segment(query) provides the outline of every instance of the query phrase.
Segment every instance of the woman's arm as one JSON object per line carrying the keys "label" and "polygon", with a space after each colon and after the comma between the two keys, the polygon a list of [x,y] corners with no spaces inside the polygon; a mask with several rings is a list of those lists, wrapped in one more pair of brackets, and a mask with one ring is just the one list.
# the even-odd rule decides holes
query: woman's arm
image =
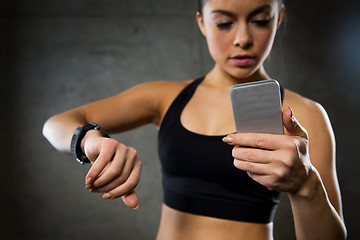
{"label": "woman's arm", "polygon": [[161,103],[161,98],[162,94],[159,90],[166,87],[166,82],[152,82],[138,85],[122,93],[112,97],[85,105],[56,115],[46,121],[43,128],[43,134],[56,149],[63,152],[70,153],[70,142],[74,131],[78,126],[82,126],[90,122],[98,123],[108,134],[122,132],[152,122],[157,123],[159,116],[159,106]]}
{"label": "woman's arm", "polygon": [[[75,129],[88,123],[93,122],[99,125],[109,134],[116,133],[131,129],[152,122],[158,125],[165,108],[168,104],[168,98],[172,96],[163,93],[170,93],[179,88],[174,88],[175,83],[171,83],[163,81],[157,81],[138,85],[116,96],[85,105],[51,117],[44,125],[43,130],[43,134],[54,147],[58,150],[66,153],[70,153],[70,143]],[[86,186],[91,191],[104,193],[103,198],[110,199],[121,197],[128,206],[135,208],[138,204],[138,200],[134,190],[139,180],[141,168],[141,162],[138,158],[135,149],[131,148],[120,143],[113,139],[104,138],[98,130],[92,130],[87,132],[81,143],[82,150],[93,164],[86,177]]]}
{"label": "woman's arm", "polygon": [[346,239],[346,229],[342,217],[341,198],[335,168],[335,150],[333,134],[326,114],[320,106],[312,101],[301,98],[291,102],[298,102],[294,105],[290,103],[294,108],[294,112],[298,112],[300,121],[304,123],[304,129],[292,115],[291,109],[285,109],[283,115],[284,125],[287,131],[286,135],[254,134],[250,133],[244,134],[233,134],[223,140],[228,143],[236,146],[233,151],[234,165],[238,168],[248,172],[249,176],[270,189],[288,193],[291,202],[295,223],[296,234],[298,239]]}
{"label": "woman's arm", "polygon": [[[288,193],[292,208],[294,218],[296,233],[298,239],[346,239],[346,229],[343,218],[341,196],[336,172],[335,141],[334,134],[328,117],[324,109],[318,104],[305,98],[304,103],[297,107],[299,114],[299,120],[306,129],[308,133],[308,153],[312,166],[308,174],[308,178],[298,192]],[[289,121],[283,123],[291,128],[291,125],[301,125],[296,122],[295,123],[285,116]]]}

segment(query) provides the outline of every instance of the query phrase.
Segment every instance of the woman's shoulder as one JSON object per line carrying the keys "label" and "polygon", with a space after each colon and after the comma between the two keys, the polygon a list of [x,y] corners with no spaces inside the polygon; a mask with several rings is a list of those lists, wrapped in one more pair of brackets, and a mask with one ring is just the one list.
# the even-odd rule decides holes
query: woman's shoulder
{"label": "woman's shoulder", "polygon": [[149,101],[153,109],[157,109],[156,110],[158,116],[154,122],[159,125],[167,110],[171,104],[184,88],[194,80],[192,79],[190,80],[178,81],[160,80],[147,82],[139,84],[134,87],[130,91],[142,98],[144,100]]}
{"label": "woman's shoulder", "polygon": [[154,93],[159,92],[163,92],[161,93],[166,94],[169,92],[178,91],[182,89],[188,85],[192,80],[179,81],[159,80],[155,80],[157,81],[153,81],[141,83],[133,87],[133,88],[138,90],[141,91],[150,91]]}
{"label": "woman's shoulder", "polygon": [[286,89],[284,91],[284,100],[283,104],[285,108],[290,107],[294,109],[294,110],[298,110],[299,113],[306,114],[312,114],[310,115],[317,114],[324,114],[325,110],[321,104],[313,100],[303,96],[296,92]]}
{"label": "woman's shoulder", "polygon": [[290,107],[292,108],[295,116],[303,127],[308,131],[310,135],[315,135],[321,133],[327,133],[327,135],[332,135],[332,129],[328,115],[324,107],[319,103],[313,100],[303,96],[297,93],[285,88],[284,95],[283,109]]}
{"label": "woman's shoulder", "polygon": [[[152,102],[161,102],[165,99],[181,91],[192,80],[180,81],[157,80],[155,81],[151,81],[137,84],[126,91],[124,93],[131,96]],[[123,93],[119,94],[123,96]]]}
{"label": "woman's shoulder", "polygon": [[159,100],[160,101],[166,101],[167,98],[174,98],[174,95],[178,95],[192,80],[178,81],[160,80],[156,80],[158,81],[153,81],[142,83],[134,87],[134,90],[139,92],[143,94],[149,95]]}

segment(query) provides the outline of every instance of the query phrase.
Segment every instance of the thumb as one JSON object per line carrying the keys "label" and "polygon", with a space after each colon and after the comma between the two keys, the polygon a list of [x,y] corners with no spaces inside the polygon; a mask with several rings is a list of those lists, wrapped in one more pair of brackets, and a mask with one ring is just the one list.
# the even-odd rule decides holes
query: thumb
{"label": "thumb", "polygon": [[138,198],[134,190],[131,191],[125,195],[123,196],[122,197],[123,202],[129,207],[135,209],[137,209],[139,207],[139,203]]}
{"label": "thumb", "polygon": [[300,124],[294,116],[294,114],[292,108],[289,107],[283,111],[283,122],[285,127],[287,131],[287,134],[291,136],[298,136],[303,138],[308,139],[308,134],[305,128],[300,125]]}

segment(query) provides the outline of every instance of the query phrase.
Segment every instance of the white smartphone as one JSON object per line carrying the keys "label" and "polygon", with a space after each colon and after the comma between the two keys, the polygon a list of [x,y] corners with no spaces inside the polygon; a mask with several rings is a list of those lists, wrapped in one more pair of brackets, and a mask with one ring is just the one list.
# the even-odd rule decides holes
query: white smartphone
{"label": "white smartphone", "polygon": [[253,133],[283,134],[282,107],[280,86],[277,80],[264,80],[255,82],[234,85],[231,89],[230,93],[233,110],[237,132],[246,133],[244,132]]}

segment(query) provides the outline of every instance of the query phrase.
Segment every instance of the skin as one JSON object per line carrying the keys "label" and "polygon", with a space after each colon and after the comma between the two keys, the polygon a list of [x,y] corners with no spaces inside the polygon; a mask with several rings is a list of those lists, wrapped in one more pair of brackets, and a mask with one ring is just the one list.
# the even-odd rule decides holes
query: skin
{"label": "skin", "polygon": [[[234,167],[247,172],[251,178],[269,188],[287,193],[290,200],[295,223],[297,239],[345,239],[346,230],[343,222],[341,200],[335,168],[335,141],[329,120],[325,111],[320,105],[286,89],[284,93],[283,109],[284,135],[245,133],[230,134],[223,139],[224,143],[233,145]],[[229,92],[230,87],[235,84],[266,79],[270,79],[262,65],[271,49],[277,29],[282,21],[283,7],[277,0],[207,0],[202,10],[202,15],[197,14],[198,25],[207,41],[210,53],[215,62],[213,69],[208,73],[181,114],[181,123],[190,131],[205,135],[223,135],[235,131]],[[43,132],[45,137],[60,151],[69,153],[69,147],[74,128],[94,121],[110,134],[132,129],[145,124],[152,123],[159,127],[171,103],[179,93],[191,80],[182,82],[156,81],[138,85],[116,96],[102,100],[53,116],[44,125]],[[86,177],[85,184],[90,191],[103,193],[103,199],[113,199],[121,197],[127,206],[137,209],[139,200],[134,190],[140,179],[141,163],[135,150],[112,139],[102,137],[99,131],[93,130],[88,132],[82,142],[82,148],[93,164]],[[272,239],[272,224],[257,224],[204,217],[178,211],[163,205],[160,224],[157,239]],[[240,65],[233,59],[240,54],[252,57],[245,65]]]}

